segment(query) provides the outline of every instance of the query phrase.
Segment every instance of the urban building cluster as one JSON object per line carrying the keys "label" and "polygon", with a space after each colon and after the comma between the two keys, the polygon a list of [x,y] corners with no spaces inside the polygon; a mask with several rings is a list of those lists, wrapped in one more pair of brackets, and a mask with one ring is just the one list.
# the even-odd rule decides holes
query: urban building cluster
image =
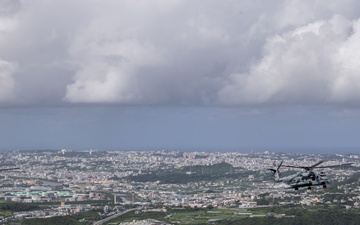
{"label": "urban building cluster", "polygon": [[[341,183],[357,174],[357,169],[360,165],[359,154],[340,155],[304,154],[260,152],[243,153],[239,152],[186,152],[162,150],[154,151],[110,151],[88,150],[79,151],[63,149],[58,151],[16,151],[0,153],[0,165],[1,169],[15,168],[19,169],[1,171],[2,175],[0,186],[0,199],[11,202],[34,203],[57,203],[47,209],[24,213],[17,213],[16,217],[68,215],[85,211],[99,206],[99,202],[103,203],[107,214],[114,213],[113,209],[122,210],[117,206],[130,205],[151,209],[151,206],[170,207],[214,208],[219,207],[230,207],[249,208],[261,205],[282,204],[302,204],[306,205],[319,204],[343,204],[347,207],[360,207],[360,185],[357,180],[346,183]],[[300,166],[311,165],[321,160],[327,161],[323,165],[329,165],[347,162],[353,162],[352,168],[327,168],[323,169],[334,182],[338,193],[352,193],[341,198],[331,198],[330,194],[321,188],[313,188],[310,192],[305,189],[297,191],[284,189],[273,182],[269,169],[282,160],[289,165]],[[225,162],[230,165],[228,173],[234,176],[213,180],[201,180],[184,183],[166,183],[159,181],[134,181],[127,178],[150,174],[157,174],[167,170],[179,170],[185,167],[189,168],[185,176],[193,176],[191,168],[197,166],[210,166]],[[283,173],[294,173],[295,168],[281,168]],[[337,195],[335,190],[331,195]]]}

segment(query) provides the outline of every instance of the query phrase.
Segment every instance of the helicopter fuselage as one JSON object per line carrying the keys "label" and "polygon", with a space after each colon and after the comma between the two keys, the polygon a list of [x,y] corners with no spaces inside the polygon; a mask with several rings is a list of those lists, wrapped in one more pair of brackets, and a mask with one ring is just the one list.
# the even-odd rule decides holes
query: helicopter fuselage
{"label": "helicopter fuselage", "polygon": [[321,186],[324,188],[326,188],[330,183],[329,179],[327,177],[324,173],[319,173],[312,171],[311,171],[307,174],[301,174],[293,179],[287,182],[287,184],[291,187],[289,188],[293,188],[296,190],[300,187],[308,187],[309,190],[312,186]]}
{"label": "helicopter fuselage", "polygon": [[337,165],[323,166],[318,166],[324,161],[321,161],[311,166],[294,166],[284,165],[284,167],[300,168],[304,170],[288,176],[282,177],[279,170],[282,165],[283,161],[274,169],[270,169],[274,174],[274,182],[282,182],[284,188],[293,188],[296,190],[301,187],[306,187],[311,190],[311,186],[321,186],[325,188],[330,184],[330,180],[329,180],[324,172],[318,172],[312,169],[319,168],[325,168],[345,166],[351,166],[353,163],[346,163]]}

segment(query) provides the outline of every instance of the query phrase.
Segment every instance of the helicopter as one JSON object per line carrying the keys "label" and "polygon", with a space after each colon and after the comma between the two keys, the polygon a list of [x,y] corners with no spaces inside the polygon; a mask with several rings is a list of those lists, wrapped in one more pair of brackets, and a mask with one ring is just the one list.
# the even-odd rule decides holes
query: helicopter
{"label": "helicopter", "polygon": [[[330,181],[324,172],[318,172],[313,170],[316,168],[331,168],[336,167],[349,166],[354,163],[347,163],[335,165],[323,166],[318,166],[325,161],[320,161],[310,166],[299,166],[283,165],[283,159],[277,167],[274,162],[275,169],[268,169],[273,172],[274,176],[274,182],[284,182],[284,188],[293,188],[297,190],[301,187],[306,187],[310,191],[312,186],[321,186],[325,189],[330,183]],[[304,170],[288,176],[281,177],[280,168],[281,166],[285,167],[294,168],[300,168]]]}

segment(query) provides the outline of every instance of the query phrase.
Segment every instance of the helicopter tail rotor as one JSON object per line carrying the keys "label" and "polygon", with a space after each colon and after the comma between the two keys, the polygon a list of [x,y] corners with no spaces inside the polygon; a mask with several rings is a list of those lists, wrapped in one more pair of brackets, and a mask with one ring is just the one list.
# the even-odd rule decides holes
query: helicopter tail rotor
{"label": "helicopter tail rotor", "polygon": [[[275,179],[279,179],[281,176],[281,174],[279,170],[282,165],[283,161],[283,159],[280,164],[275,168],[277,169],[268,169],[273,172],[273,174],[275,177]],[[276,166],[275,161],[273,165]]]}

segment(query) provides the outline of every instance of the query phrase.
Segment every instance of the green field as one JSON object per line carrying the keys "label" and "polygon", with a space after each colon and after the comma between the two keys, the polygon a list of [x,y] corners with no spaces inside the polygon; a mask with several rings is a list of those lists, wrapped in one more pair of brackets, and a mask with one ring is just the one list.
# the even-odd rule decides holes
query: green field
{"label": "green field", "polygon": [[232,208],[210,209],[170,209],[165,212],[132,212],[105,223],[108,225],[113,225],[122,222],[130,222],[136,220],[154,219],[174,224],[187,224],[191,225],[208,224],[254,224],[259,225],[264,224],[314,224],[318,225],[327,224],[357,224],[360,219],[360,209],[355,209],[347,210],[344,208],[333,207],[335,208],[322,208],[314,207],[304,208],[301,206],[294,206],[290,207],[275,207],[244,209]]}
{"label": "green field", "polygon": [[[136,220],[154,219],[170,223],[185,224],[204,224],[209,223],[209,220],[230,221],[240,220],[249,216],[240,213],[246,213],[248,214],[252,212],[237,209],[237,208],[224,208],[220,209],[170,209],[165,212],[132,212],[122,216],[110,221],[105,224],[116,224],[122,222],[130,222]],[[253,215],[260,215],[256,211]]]}
{"label": "green field", "polygon": [[[245,209],[241,209],[236,207],[228,208],[207,208],[193,209],[189,208],[165,209],[164,208],[143,210],[139,209],[120,216],[103,224],[108,225],[116,225],[122,222],[126,222],[139,221],[149,219],[154,219],[172,224],[187,224],[191,225],[208,224],[216,224],[220,225],[225,224],[252,224],[256,225],[289,224],[314,224],[318,225],[327,224],[357,224],[360,219],[360,209],[355,208],[347,209],[341,206],[304,206],[298,205],[296,206],[289,206],[283,207],[279,206],[261,207]],[[60,217],[44,219],[29,219],[11,222],[14,224],[23,225],[38,224],[50,224],[75,225],[80,224],[85,225],[89,225],[101,218],[101,210],[90,210],[90,211],[67,217]],[[19,209],[26,210],[33,205],[13,204],[3,204],[0,211],[0,215],[8,216]]]}

